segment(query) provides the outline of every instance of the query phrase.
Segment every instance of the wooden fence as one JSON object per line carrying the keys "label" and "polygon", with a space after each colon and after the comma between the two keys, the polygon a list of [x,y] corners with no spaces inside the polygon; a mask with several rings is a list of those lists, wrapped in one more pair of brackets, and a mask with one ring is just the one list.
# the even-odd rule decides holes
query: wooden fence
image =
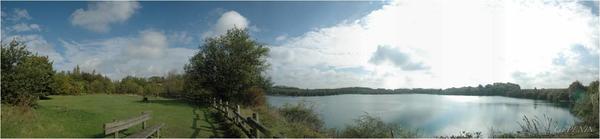
{"label": "wooden fence", "polygon": [[252,116],[244,117],[240,112],[240,105],[229,104],[229,102],[215,99],[211,99],[211,107],[215,109],[220,113],[226,117],[226,119],[230,121],[245,133],[248,137],[252,138],[269,137],[273,137],[270,130],[261,124],[260,125],[259,117],[258,113],[253,113]]}

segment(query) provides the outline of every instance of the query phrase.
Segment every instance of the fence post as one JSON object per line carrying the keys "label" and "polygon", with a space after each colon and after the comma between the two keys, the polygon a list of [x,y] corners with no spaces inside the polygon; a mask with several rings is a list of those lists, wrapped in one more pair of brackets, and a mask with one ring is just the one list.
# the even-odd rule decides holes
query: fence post
{"label": "fence post", "polygon": [[160,138],[160,128],[159,128],[156,133],[156,138]]}
{"label": "fence post", "polygon": [[[142,124],[142,129],[145,129],[146,127],[146,121],[143,121]],[[143,115],[147,114],[146,113],[145,111],[140,113]]]}
{"label": "fence post", "polygon": [[[253,113],[252,116],[253,120],[255,120],[257,124],[260,124],[259,119],[258,113]],[[253,130],[255,138],[260,138],[259,134],[259,130],[256,128],[251,129]]]}
{"label": "fence post", "polygon": [[217,108],[217,99],[215,98],[213,98],[213,108]]}
{"label": "fence post", "polygon": [[224,108],[226,118],[230,118],[229,115],[229,110],[228,103],[229,105],[228,101],[225,101]]}
{"label": "fence post", "polygon": [[237,124],[240,123],[241,120],[239,116],[238,118],[238,114],[242,114],[240,112],[240,106],[238,105],[236,105],[236,110],[235,110],[237,114],[234,115],[235,119],[235,121],[233,121]]}
{"label": "fence post", "polygon": [[223,102],[222,99],[219,99],[218,108],[218,110],[222,111],[220,110],[222,110],[222,106]]}

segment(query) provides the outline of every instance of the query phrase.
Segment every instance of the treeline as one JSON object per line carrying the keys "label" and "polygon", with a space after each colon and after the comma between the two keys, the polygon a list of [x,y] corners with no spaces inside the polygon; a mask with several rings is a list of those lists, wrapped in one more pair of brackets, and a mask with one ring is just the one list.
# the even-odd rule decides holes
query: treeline
{"label": "treeline", "polygon": [[127,76],[119,80],[112,81],[111,79],[99,73],[96,73],[94,69],[91,73],[83,71],[77,66],[71,71],[65,71],[57,72],[54,76],[54,82],[51,87],[54,89],[52,95],[71,95],[94,94],[102,93],[109,94],[135,94],[147,96],[179,97],[183,91],[183,75],[172,72],[167,73],[164,77],[160,76],[154,76],[146,78],[141,77]]}
{"label": "treeline", "polygon": [[538,99],[559,102],[565,102],[572,101],[571,98],[580,94],[586,87],[576,80],[569,88],[561,89],[521,89],[518,84],[510,83],[496,83],[484,85],[479,85],[476,87],[471,87],[471,86],[455,88],[455,87],[444,89],[428,89],[420,88],[408,89],[404,88],[398,89],[381,89],[383,88],[376,89],[361,87],[354,87],[330,89],[302,89],[294,87],[280,86],[275,86],[268,90],[269,95],[305,96],[324,96],[329,95],[352,94],[428,94],[451,95],[465,95],[488,96],[503,96],[519,98]]}
{"label": "treeline", "polygon": [[27,46],[23,43],[14,40],[9,43],[1,43],[1,79],[2,103],[7,104],[23,106],[34,106],[39,98],[45,98],[49,95],[72,95],[95,94],[103,93],[106,94],[136,94],[146,96],[178,97],[183,94],[184,80],[184,76],[171,71],[163,77],[159,76],[155,76],[147,78],[128,76],[120,80],[113,80],[95,71],[89,72],[82,71],[78,65],[71,71],[55,71],[52,67],[52,63],[47,56],[41,56],[32,53],[26,49]]}

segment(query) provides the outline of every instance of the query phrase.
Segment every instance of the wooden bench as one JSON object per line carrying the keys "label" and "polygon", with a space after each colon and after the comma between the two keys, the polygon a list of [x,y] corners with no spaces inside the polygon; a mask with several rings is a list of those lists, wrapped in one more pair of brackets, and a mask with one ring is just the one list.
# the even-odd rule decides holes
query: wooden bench
{"label": "wooden bench", "polygon": [[142,112],[141,116],[134,117],[127,119],[118,121],[114,120],[110,123],[105,123],[103,127],[104,127],[104,133],[105,135],[114,134],[114,138],[118,138],[119,131],[126,130],[131,127],[132,127],[141,123],[142,124],[142,128],[143,130],[133,134],[129,136],[126,137],[129,138],[147,138],[151,136],[155,133],[156,133],[155,137],[160,137],[160,131],[159,133],[160,128],[164,126],[164,123],[163,123],[146,128],[146,121],[150,119],[151,118],[149,113],[147,112]]}

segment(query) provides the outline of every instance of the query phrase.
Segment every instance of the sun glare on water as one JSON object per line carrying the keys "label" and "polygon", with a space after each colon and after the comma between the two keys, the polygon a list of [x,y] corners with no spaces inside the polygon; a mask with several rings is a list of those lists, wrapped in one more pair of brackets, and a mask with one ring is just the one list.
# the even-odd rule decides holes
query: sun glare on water
{"label": "sun glare on water", "polygon": [[480,97],[478,96],[456,96],[451,95],[447,96],[443,96],[448,100],[455,101],[455,102],[472,103],[480,102]]}

